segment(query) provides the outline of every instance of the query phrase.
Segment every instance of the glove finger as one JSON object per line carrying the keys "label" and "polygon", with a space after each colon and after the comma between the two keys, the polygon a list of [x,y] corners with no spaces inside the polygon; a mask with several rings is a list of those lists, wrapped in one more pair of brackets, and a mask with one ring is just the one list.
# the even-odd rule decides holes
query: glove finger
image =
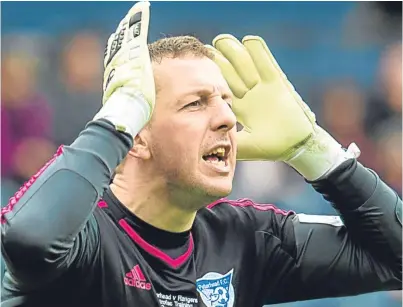
{"label": "glove finger", "polygon": [[242,41],[245,47],[248,51],[256,66],[260,76],[262,80],[269,82],[281,78],[284,80],[284,84],[288,87],[290,91],[311,122],[315,122],[316,120],[315,116],[310,109],[298,94],[295,90],[292,84],[291,84],[273,56],[264,40],[258,36],[245,36]]}
{"label": "glove finger", "polygon": [[281,77],[281,78],[285,77],[285,76],[264,40],[260,37],[256,36],[245,36],[242,41],[245,47],[248,51],[258,71],[260,76],[263,81],[272,81],[273,79]]}
{"label": "glove finger", "polygon": [[127,19],[128,23],[127,28],[129,32],[127,37],[129,46],[131,50],[131,54],[135,53],[135,49],[139,47],[140,44],[144,44],[147,46],[150,16],[150,3],[147,1],[142,1],[136,3],[129,11],[127,15]]}
{"label": "glove finger", "polygon": [[259,74],[251,57],[246,49],[236,38],[231,35],[227,34],[223,34],[217,36],[213,41],[213,46],[222,53],[225,58],[230,62],[235,69],[238,74],[245,84],[249,89],[253,88],[260,80]]}
{"label": "glove finger", "polygon": [[231,64],[219,51],[212,46],[208,45],[204,46],[209,49],[214,55],[214,61],[219,67],[231,90],[234,96],[240,98],[244,96],[248,90],[248,89]]}
{"label": "glove finger", "polygon": [[149,2],[143,1],[145,2],[139,2],[134,5],[120,23],[116,31],[112,36],[112,42],[108,41],[109,55],[104,61],[105,67],[109,65],[124,46],[125,52],[129,51],[125,61],[128,61],[138,57],[142,48],[148,48],[147,41],[150,14],[149,13]]}
{"label": "glove finger", "polygon": [[104,56],[104,67],[106,67],[107,61],[109,59],[111,50],[112,43],[115,37],[115,33],[112,33],[108,39],[105,49]]}

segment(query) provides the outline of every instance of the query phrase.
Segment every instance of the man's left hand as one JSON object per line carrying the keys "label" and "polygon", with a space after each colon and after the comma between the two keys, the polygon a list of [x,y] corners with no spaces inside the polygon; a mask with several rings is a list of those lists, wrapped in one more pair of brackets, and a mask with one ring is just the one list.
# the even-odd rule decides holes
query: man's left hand
{"label": "man's left hand", "polygon": [[240,42],[234,37],[227,34],[216,36],[213,42],[214,47],[208,46],[215,53],[215,61],[220,68],[234,95],[233,108],[239,123],[243,125],[243,130],[238,133],[238,160],[259,160],[284,161],[298,171],[308,180],[316,180],[348,158],[353,157],[342,150],[341,145],[326,132],[316,124],[316,119],[314,114],[298,94],[281,69],[262,38],[255,36],[247,36]]}

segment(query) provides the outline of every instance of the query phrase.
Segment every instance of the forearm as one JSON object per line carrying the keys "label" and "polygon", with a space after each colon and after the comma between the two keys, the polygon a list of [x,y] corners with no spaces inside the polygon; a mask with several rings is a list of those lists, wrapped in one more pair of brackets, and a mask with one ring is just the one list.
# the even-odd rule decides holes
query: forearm
{"label": "forearm", "polygon": [[295,215],[287,228],[292,230],[283,235],[283,246],[296,264],[294,268],[285,279],[285,289],[291,289],[275,301],[282,302],[292,300],[306,300],[327,297],[346,296],[378,291],[402,289],[401,261],[402,249],[402,227],[397,214],[402,205],[401,201],[393,190],[386,186],[375,173],[365,168],[353,158],[343,163],[322,180],[311,183],[316,190],[324,196],[340,213],[341,220],[336,216],[307,215],[301,214]]}
{"label": "forearm", "polygon": [[325,197],[340,213],[351,239],[354,240],[355,245],[361,247],[370,253],[377,260],[390,268],[394,273],[396,278],[401,279],[402,239],[402,226],[398,217],[401,213],[402,202],[394,191],[390,188],[372,171],[367,169],[353,159],[342,164],[338,168],[331,172],[327,178],[316,182],[312,183],[313,187]]}
{"label": "forearm", "polygon": [[112,124],[102,119],[89,124],[72,145],[60,148],[56,157],[21,189],[2,212],[2,250],[10,273],[24,281],[46,279],[69,266],[73,260],[78,248],[82,248],[75,240],[80,231],[82,231],[89,220],[100,196],[109,183],[112,173],[115,168],[126,155],[132,144],[132,137],[128,134],[117,132]]}

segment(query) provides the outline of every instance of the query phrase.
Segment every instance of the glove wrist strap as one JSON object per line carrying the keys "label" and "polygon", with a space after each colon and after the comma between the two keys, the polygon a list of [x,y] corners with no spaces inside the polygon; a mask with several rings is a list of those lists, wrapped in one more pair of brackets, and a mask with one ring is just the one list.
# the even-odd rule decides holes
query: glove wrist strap
{"label": "glove wrist strap", "polygon": [[100,118],[106,119],[113,123],[117,131],[128,132],[131,136],[135,137],[145,125],[151,116],[151,109],[149,104],[141,93],[135,95],[131,94],[126,94],[122,88],[113,93],[100,110],[95,116],[93,120],[102,119]]}
{"label": "glove wrist strap", "polygon": [[339,143],[335,139],[319,126],[315,126],[316,135],[295,153],[292,157],[285,161],[289,165],[302,175],[306,180],[313,181],[318,180],[326,176],[346,160],[358,157],[360,153],[358,148],[354,143],[349,146],[349,150],[345,151]]}

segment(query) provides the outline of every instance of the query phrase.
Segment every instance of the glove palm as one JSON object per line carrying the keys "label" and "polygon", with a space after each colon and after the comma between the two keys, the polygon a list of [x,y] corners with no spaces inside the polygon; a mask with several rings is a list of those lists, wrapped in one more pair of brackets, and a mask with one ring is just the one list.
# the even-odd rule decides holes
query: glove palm
{"label": "glove palm", "polygon": [[211,48],[215,55],[215,61],[221,69],[234,95],[233,108],[239,122],[244,127],[242,131],[238,132],[238,160],[260,160],[283,161],[289,158],[297,149],[308,141],[315,134],[315,116],[296,92],[293,87],[279,67],[265,43],[260,37],[248,36],[243,39],[243,45],[231,35],[219,35],[213,42],[215,49]]}

